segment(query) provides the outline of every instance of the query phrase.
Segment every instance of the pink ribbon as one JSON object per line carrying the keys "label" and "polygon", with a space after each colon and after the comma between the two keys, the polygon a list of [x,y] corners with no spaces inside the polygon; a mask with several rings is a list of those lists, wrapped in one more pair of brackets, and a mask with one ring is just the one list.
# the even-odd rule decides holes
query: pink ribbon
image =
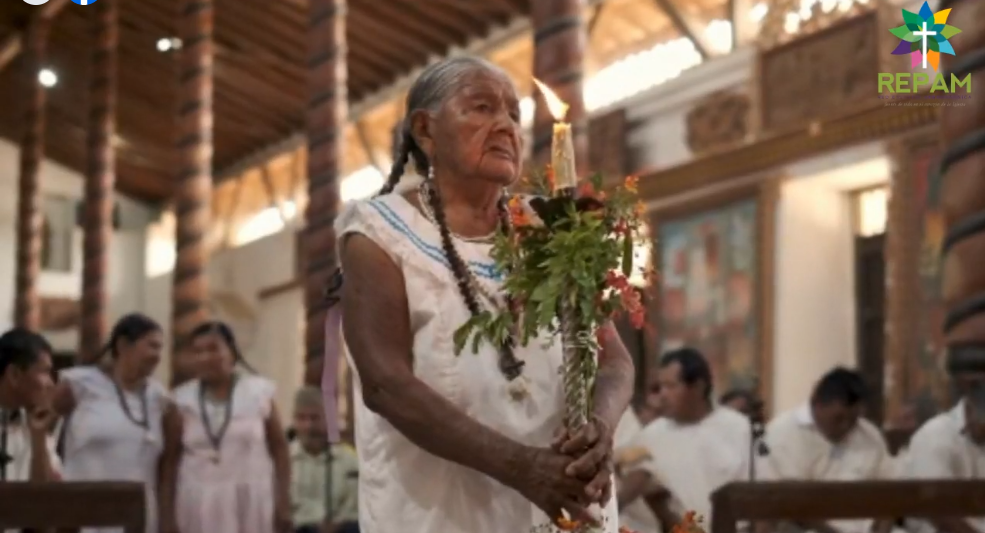
{"label": "pink ribbon", "polygon": [[338,402],[338,380],[340,355],[342,351],[342,335],[341,330],[342,316],[341,305],[335,304],[328,311],[325,334],[325,351],[323,361],[322,381],[321,385],[326,419],[326,426],[329,442],[336,443],[340,441],[340,426]]}

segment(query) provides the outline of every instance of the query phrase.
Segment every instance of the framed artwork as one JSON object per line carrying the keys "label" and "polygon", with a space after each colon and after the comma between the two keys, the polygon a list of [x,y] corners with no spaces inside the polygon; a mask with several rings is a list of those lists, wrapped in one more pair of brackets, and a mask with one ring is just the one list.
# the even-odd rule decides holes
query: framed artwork
{"label": "framed artwork", "polygon": [[655,264],[660,275],[651,307],[651,325],[655,328],[654,358],[671,349],[687,346],[699,349],[708,359],[712,369],[716,394],[732,388],[757,389],[769,406],[772,326],[772,237],[777,184],[774,180],[752,187],[745,187],[658,211],[651,222],[655,237]]}

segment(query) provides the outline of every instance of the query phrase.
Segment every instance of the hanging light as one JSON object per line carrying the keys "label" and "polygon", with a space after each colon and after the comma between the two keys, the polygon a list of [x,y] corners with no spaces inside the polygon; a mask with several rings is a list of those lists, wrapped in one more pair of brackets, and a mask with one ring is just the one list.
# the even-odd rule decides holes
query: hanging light
{"label": "hanging light", "polygon": [[38,76],[38,80],[41,85],[47,88],[50,88],[56,85],[58,81],[58,77],[56,73],[52,70],[48,68],[44,68],[39,71]]}

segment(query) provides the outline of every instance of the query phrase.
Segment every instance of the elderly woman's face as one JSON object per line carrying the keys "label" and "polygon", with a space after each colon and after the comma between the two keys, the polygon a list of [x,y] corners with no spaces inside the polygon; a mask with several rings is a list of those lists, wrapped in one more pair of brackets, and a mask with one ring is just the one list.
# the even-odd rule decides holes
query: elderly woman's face
{"label": "elderly woman's face", "polygon": [[516,180],[520,172],[522,137],[520,122],[519,100],[512,82],[502,73],[485,70],[475,70],[465,76],[456,93],[446,100],[445,104],[429,124],[430,136],[433,141],[432,152],[437,165],[450,163],[454,169],[469,176],[503,185],[509,184]]}

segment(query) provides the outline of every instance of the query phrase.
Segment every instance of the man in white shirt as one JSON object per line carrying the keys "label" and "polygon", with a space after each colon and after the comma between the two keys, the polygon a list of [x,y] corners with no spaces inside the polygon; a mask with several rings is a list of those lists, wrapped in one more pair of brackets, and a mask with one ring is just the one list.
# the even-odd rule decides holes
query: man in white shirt
{"label": "man in white shirt", "polygon": [[[816,384],[809,403],[777,416],[767,427],[765,437],[769,454],[761,459],[762,469],[760,479],[767,480],[839,481],[857,481],[894,478],[894,464],[881,433],[873,424],[861,417],[868,392],[863,378],[857,372],[839,367],[825,374]],[[865,533],[874,527],[873,520],[840,520],[836,521],[797,524],[800,528],[812,530],[818,533]],[[891,529],[890,523],[878,523],[883,532]]]}
{"label": "man in white shirt", "polygon": [[701,353],[694,349],[684,348],[668,352],[661,360],[659,378],[664,416],[653,421],[642,430],[636,442],[650,450],[650,459],[641,464],[639,469],[626,475],[619,491],[620,503],[626,504],[643,495],[666,531],[680,522],[684,512],[693,511],[703,518],[706,525],[711,523],[711,493],[730,482],[749,480],[749,452],[751,441],[751,427],[748,419],[732,409],[716,406],[711,396],[713,382],[709,365]]}
{"label": "man in white shirt", "polygon": [[[642,428],[639,418],[631,405],[626,411],[616,428],[613,438],[613,444],[617,473],[630,472],[640,464],[650,458],[649,450],[638,442]],[[635,533],[660,533],[660,526],[655,515],[642,498],[635,500],[620,508],[619,523]],[[616,482],[616,486],[620,487],[621,475]]]}
{"label": "man in white shirt", "polygon": [[53,389],[51,374],[52,369],[51,348],[41,336],[22,328],[15,328],[0,336],[0,481],[49,481],[57,479],[59,463],[54,450],[54,441],[48,434],[55,416],[50,406],[50,394]]}
{"label": "man in white shirt", "polygon": [[[985,480],[985,369],[968,366],[961,368],[951,360],[950,369],[963,398],[950,410],[927,421],[912,437],[903,469],[903,477],[910,479],[950,479]],[[927,533],[935,530],[950,533],[985,533],[985,517],[969,518],[951,518],[935,520],[930,523],[914,520],[908,521],[908,528],[915,533]]]}

